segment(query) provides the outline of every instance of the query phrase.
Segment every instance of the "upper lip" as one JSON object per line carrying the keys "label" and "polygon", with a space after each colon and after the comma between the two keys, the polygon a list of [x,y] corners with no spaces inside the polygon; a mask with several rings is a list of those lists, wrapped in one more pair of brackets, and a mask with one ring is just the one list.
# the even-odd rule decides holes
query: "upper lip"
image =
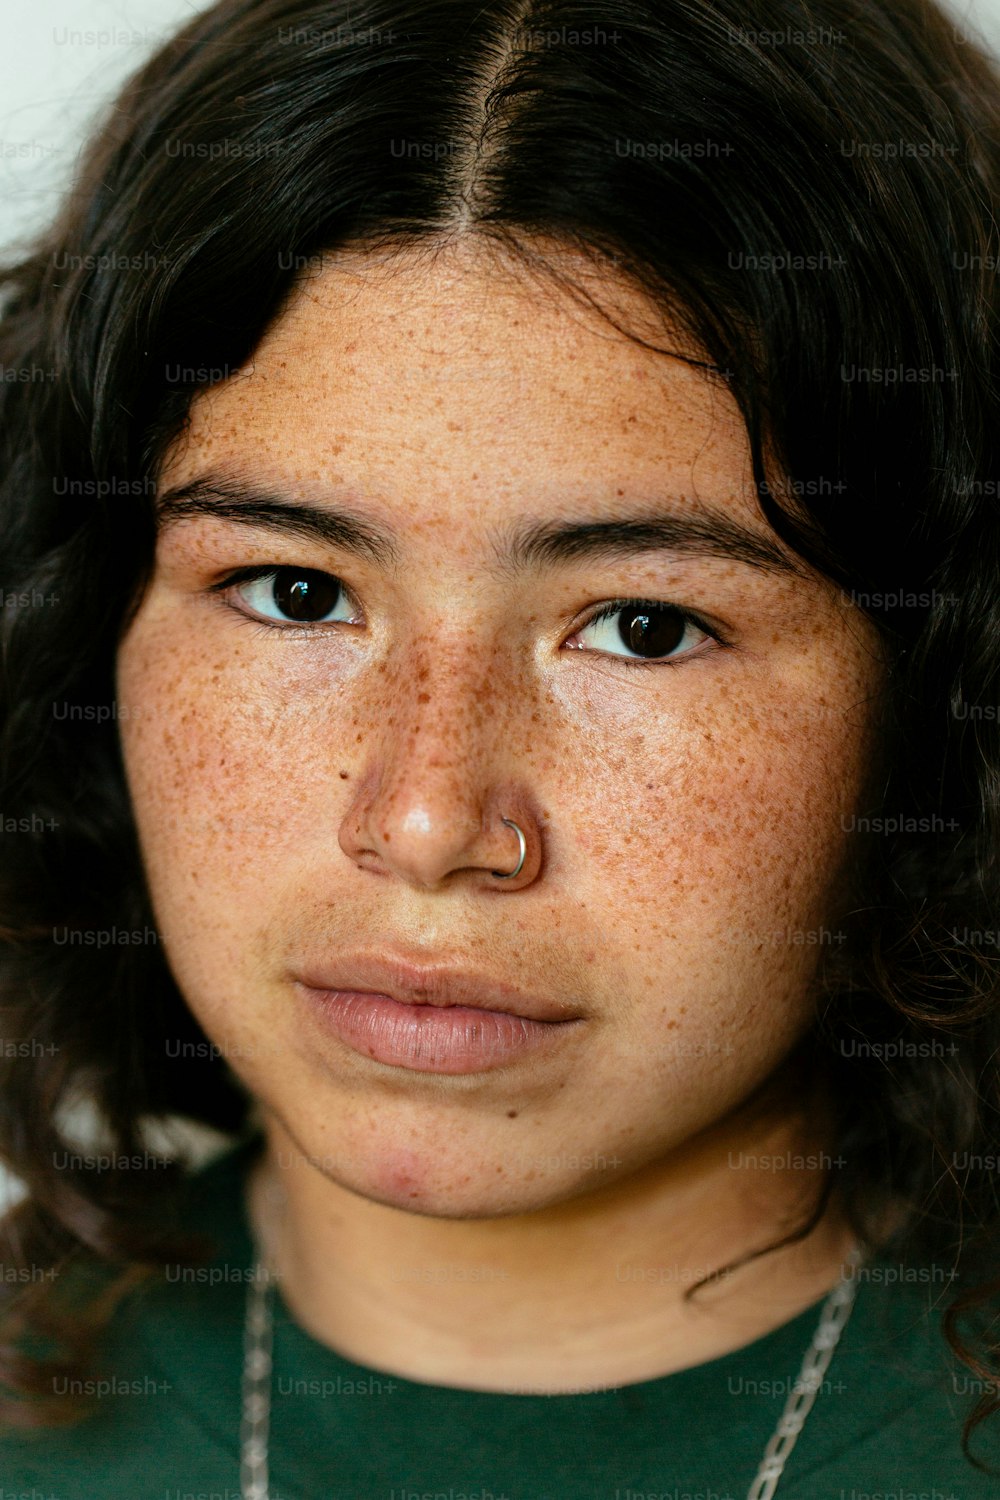
{"label": "upper lip", "polygon": [[487,974],[440,963],[430,965],[383,954],[345,954],[298,971],[295,977],[303,984],[313,989],[355,991],[384,994],[402,1003],[438,1007],[463,1006],[506,1013],[544,1022],[566,1021],[579,1018],[581,1012],[553,999],[529,993],[515,985]]}

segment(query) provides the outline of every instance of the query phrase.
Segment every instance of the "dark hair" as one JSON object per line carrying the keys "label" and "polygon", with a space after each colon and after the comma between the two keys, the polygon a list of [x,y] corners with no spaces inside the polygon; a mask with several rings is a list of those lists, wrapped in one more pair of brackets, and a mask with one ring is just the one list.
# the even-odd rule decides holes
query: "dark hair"
{"label": "dark hair", "polygon": [[[547,241],[579,250],[671,311],[709,379],[725,381],[746,420],[761,510],[774,531],[840,588],[878,628],[889,670],[877,711],[882,755],[868,812],[885,823],[865,838],[844,948],[826,963],[809,1054],[835,1099],[839,1191],[859,1237],[904,1264],[943,1263],[956,1274],[943,1331],[970,1368],[989,1377],[999,1351],[987,1339],[983,1311],[997,1294],[998,1192],[988,1153],[998,1136],[998,874],[998,546],[996,208],[1000,183],[1000,90],[991,62],[927,0],[436,0],[222,0],[163,47],[126,88],[88,154],[58,223],[3,280],[0,499],[4,535],[0,808],[20,837],[0,839],[0,1002],[3,1018],[0,1156],[29,1192],[0,1224],[9,1266],[109,1272],[89,1317],[60,1302],[59,1281],[4,1286],[0,1379],[15,1395],[2,1408],[12,1424],[72,1420],[77,1406],[53,1399],[51,1373],[83,1369],[116,1295],[162,1264],[204,1252],[177,1228],[182,1169],[56,1170],[73,1101],[92,1100],[112,1157],[142,1153],[148,1120],[178,1116],[239,1133],[252,1103],[212,1049],[187,1047],[165,1067],[164,1038],[205,1042],[155,942],[70,944],[59,933],[155,932],[116,734],[113,657],[151,572],[157,468],[197,389],[239,368],[315,255],[344,247],[435,247],[464,234],[586,296],[543,251]],[[25,1354],[24,1334],[49,1331],[61,1364]],[[984,1396],[966,1422],[963,1440],[1000,1402]]]}

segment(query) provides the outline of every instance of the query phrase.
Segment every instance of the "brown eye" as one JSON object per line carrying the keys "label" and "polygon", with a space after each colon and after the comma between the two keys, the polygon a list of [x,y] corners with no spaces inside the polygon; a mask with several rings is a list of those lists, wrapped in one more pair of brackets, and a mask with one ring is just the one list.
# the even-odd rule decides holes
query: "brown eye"
{"label": "brown eye", "polygon": [[350,603],[339,579],[321,570],[282,565],[236,586],[236,591],[250,608],[267,619],[276,622],[309,624],[326,623],[333,612],[339,608],[344,612],[337,618],[350,618]]}
{"label": "brown eye", "polygon": [[[600,610],[580,632],[581,637],[592,631],[591,648],[613,655],[621,655],[622,646],[633,656],[624,658],[654,662],[678,655],[686,655],[709,635],[676,606],[634,600],[630,601],[616,601]],[[687,650],[679,651],[686,638],[689,642]]]}

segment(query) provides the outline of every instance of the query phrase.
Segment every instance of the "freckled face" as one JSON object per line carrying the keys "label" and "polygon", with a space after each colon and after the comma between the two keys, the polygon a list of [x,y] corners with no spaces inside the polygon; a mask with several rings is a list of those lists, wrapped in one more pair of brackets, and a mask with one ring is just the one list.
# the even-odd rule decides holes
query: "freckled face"
{"label": "freckled face", "polygon": [[[123,752],[155,911],[173,973],[189,1006],[255,1096],[333,1180],[377,1200],[445,1216],[509,1214],[563,1201],[636,1169],[655,1163],[732,1110],[776,1068],[808,1025],[823,929],[828,941],[870,743],[868,706],[881,687],[873,632],[822,580],[695,553],[653,549],[500,568],[504,540],[528,524],[668,514],[690,520],[707,506],[774,543],[752,497],[747,439],[731,396],[684,361],[651,353],[547,286],[529,282],[464,244],[433,259],[339,255],[290,302],[241,374],[201,394],[164,470],[162,490],[211,473],[238,476],[298,504],[350,508],[393,537],[393,559],[200,514],[163,529],[152,584],[119,649],[118,678]],[[555,1045],[501,1067],[453,1077],[379,1063],[319,1034],[304,1016],[291,976],[306,963],[384,946],[477,969],[569,1006],[582,1017]],[[327,618],[290,628],[288,574],[214,589],[239,569],[264,565],[329,575]],[[519,848],[503,814],[524,827],[532,854],[523,875],[506,886],[489,872],[514,868]],[[601,607],[622,598],[648,601],[637,631],[634,607],[595,621]]]}

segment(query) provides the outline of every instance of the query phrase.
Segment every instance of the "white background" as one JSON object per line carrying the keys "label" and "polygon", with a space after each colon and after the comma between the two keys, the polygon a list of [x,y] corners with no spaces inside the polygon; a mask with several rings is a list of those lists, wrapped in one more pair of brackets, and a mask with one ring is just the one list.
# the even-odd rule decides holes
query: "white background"
{"label": "white background", "polygon": [[[72,173],[75,156],[91,124],[102,116],[120,83],[193,13],[208,8],[208,0],[6,0],[9,18],[2,27],[0,55],[0,245],[9,250],[46,223],[57,207],[59,192]],[[1000,0],[950,0],[948,6],[962,35],[977,28],[1000,53]]]}

